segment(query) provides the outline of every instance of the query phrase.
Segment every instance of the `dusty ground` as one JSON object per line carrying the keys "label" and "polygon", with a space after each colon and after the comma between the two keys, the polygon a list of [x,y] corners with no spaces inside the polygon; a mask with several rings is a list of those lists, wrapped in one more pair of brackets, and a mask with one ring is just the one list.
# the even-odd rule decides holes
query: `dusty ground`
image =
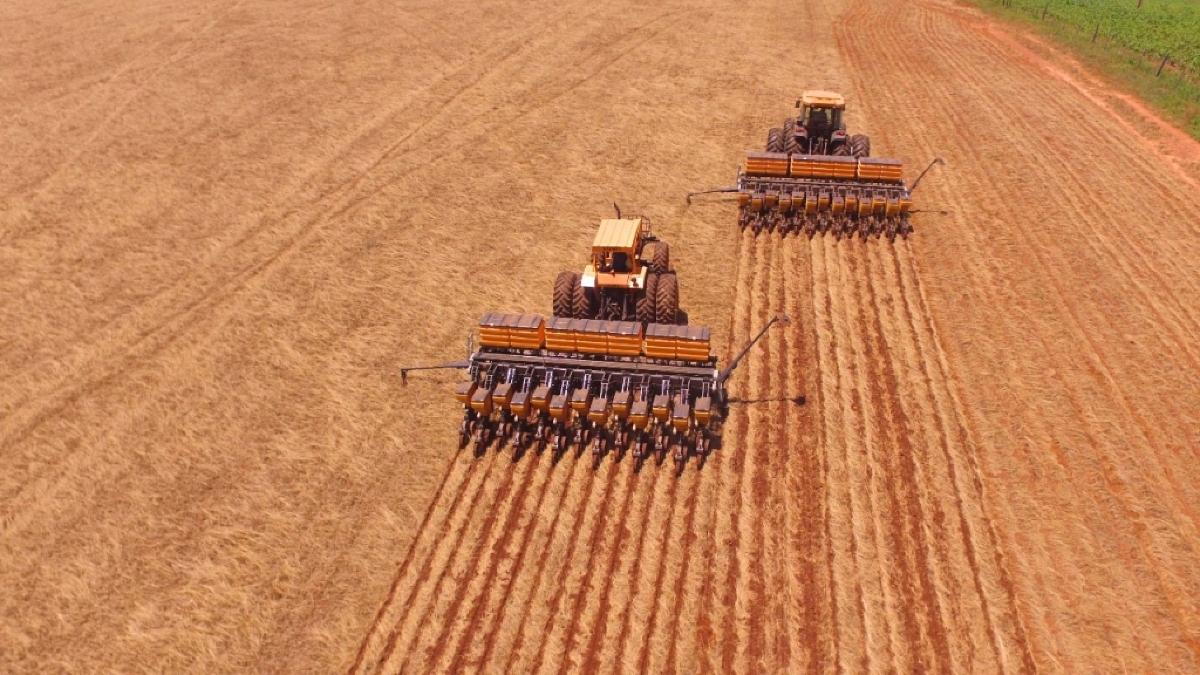
{"label": "dusty ground", "polygon": [[[0,670],[300,671],[363,670],[653,671],[1200,671],[1200,238],[1200,149],[1054,51],[942,0],[701,3],[563,2],[536,8],[527,3],[131,3],[0,6],[0,446]],[[401,387],[398,365],[459,356],[467,325],[484,310],[546,310],[553,272],[580,263],[594,223],[615,201],[648,215],[673,247],[692,321],[713,325],[724,355],[780,309],[797,320],[772,336],[734,381],[735,394],[766,402],[735,406],[726,449],[677,480],[667,471],[529,457],[514,465],[506,451],[477,460],[453,451],[452,374],[429,374]],[[801,87],[838,87],[851,99],[850,124],[872,134],[874,149],[916,164],[940,153],[949,165],[922,185],[918,201],[951,214],[921,216],[908,244],[758,239],[739,235],[729,205],[683,205],[686,189],[729,182],[742,149],[758,145]],[[805,408],[777,401],[805,392]]]}

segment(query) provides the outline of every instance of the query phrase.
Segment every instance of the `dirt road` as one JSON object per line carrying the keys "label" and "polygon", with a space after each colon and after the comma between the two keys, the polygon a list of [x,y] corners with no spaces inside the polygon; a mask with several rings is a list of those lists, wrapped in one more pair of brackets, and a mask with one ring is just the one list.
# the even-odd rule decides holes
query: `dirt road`
{"label": "dirt road", "polygon": [[[1200,148],[1053,50],[950,2],[667,3],[441,4],[188,3],[145,8],[120,2],[0,8],[0,153],[0,445],[0,670],[523,671],[1196,671],[1200,665],[1200,289],[1193,263],[1200,253]],[[453,450],[452,375],[427,375],[400,386],[398,365],[458,357],[467,325],[484,310],[547,310],[554,272],[581,263],[594,223],[615,201],[650,218],[672,248],[692,322],[712,325],[725,358],[775,312],[793,316],[737,374],[725,448],[684,474],[530,455],[514,463],[508,449],[477,460]],[[802,87],[840,88],[849,98],[849,124],[872,135],[874,150],[916,165],[941,154],[949,165],[923,183],[917,201],[949,215],[923,214],[907,244],[755,239],[737,232],[729,205],[683,205],[685,190],[729,182],[743,148],[758,146]]]}

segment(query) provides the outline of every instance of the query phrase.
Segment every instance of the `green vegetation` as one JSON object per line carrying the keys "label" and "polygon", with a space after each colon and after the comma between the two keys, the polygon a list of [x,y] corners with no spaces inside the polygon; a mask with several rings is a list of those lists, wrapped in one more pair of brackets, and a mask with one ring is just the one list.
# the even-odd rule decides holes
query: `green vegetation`
{"label": "green vegetation", "polygon": [[[1000,16],[1021,22],[1064,45],[1156,107],[1195,137],[1200,139],[1200,0],[1143,0],[1140,8],[1137,0],[971,0],[976,4]],[[1165,56],[1168,61],[1159,74]]]}

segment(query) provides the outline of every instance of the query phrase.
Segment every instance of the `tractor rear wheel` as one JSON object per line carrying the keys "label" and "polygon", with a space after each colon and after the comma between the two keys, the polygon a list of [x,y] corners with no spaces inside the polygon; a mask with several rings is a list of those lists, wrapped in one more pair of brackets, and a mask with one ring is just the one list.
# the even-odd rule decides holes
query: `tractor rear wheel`
{"label": "tractor rear wheel", "polygon": [[658,275],[652,272],[647,274],[646,278],[645,287],[641,295],[637,300],[636,307],[636,320],[643,323],[650,323],[656,320],[655,304],[658,281]]}
{"label": "tractor rear wheel", "polygon": [[574,288],[579,285],[579,274],[564,270],[558,274],[553,289],[552,310],[554,316],[563,317],[573,317]]}
{"label": "tractor rear wheel", "polygon": [[584,287],[578,280],[573,288],[572,309],[572,317],[579,319],[587,319],[596,318],[596,300],[594,289]]}
{"label": "tractor rear wheel", "polygon": [[849,143],[851,154],[854,158],[870,157],[870,140],[868,136],[860,134],[850,136]]}
{"label": "tractor rear wheel", "polygon": [[657,241],[652,244],[651,266],[651,271],[660,275],[670,271],[670,255],[668,242],[662,241]]}
{"label": "tractor rear wheel", "polygon": [[787,118],[784,123],[781,129],[781,152],[792,154],[801,152],[801,150],[795,138],[796,128],[795,130],[796,122],[795,118]]}
{"label": "tractor rear wheel", "polygon": [[671,273],[659,276],[655,297],[655,314],[657,323],[668,324],[675,324],[677,319],[679,299],[677,277]]}

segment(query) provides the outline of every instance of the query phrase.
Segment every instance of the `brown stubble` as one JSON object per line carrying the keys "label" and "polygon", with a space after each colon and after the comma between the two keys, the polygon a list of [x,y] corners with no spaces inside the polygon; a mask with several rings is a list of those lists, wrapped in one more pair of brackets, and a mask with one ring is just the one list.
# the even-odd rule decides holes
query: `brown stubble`
{"label": "brown stubble", "polygon": [[[225,671],[432,670],[922,670],[1193,670],[1200,659],[1196,431],[1200,422],[1196,257],[1200,250],[1194,157],[1127,98],[1048,46],[954,3],[819,1],[792,8],[771,2],[645,7],[615,2],[555,6],[243,4],[136,7],[118,1],[58,8],[5,7],[0,93],[0,196],[0,373],[0,586],[1,664],[11,670],[98,668]],[[793,326],[774,330],[730,384],[735,397],[768,401],[733,405],[722,449],[679,479],[652,464],[635,477],[625,462],[540,456],[454,451],[453,373],[426,373],[399,384],[397,365],[460,357],[465,329],[482,310],[544,310],[554,272],[581,263],[593,223],[615,199],[670,240],[693,322],[712,325],[724,360],[772,313],[791,313]],[[805,86],[839,88],[850,98],[849,124],[912,168],[938,153],[950,161],[924,182],[916,201],[952,215],[920,214],[908,243],[760,238],[737,233],[729,206],[681,203],[684,189],[729,182],[741,148],[757,146]],[[803,408],[774,399],[806,393]]]}

